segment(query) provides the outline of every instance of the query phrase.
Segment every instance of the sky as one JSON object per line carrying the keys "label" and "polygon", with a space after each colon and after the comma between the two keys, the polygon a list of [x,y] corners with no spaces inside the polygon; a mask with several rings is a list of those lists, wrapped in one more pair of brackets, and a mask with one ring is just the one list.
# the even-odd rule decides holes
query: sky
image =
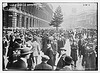
{"label": "sky", "polygon": [[[77,2],[64,2],[64,3],[50,3],[53,6],[53,11],[55,11],[56,8],[60,5],[62,10],[62,14],[63,14],[64,20],[62,24],[62,28],[63,26],[65,27],[64,25],[66,24],[66,21],[71,15],[77,15],[88,10],[89,11],[89,10],[97,10],[97,4],[92,2],[92,3],[90,2],[90,3],[86,3],[86,2],[84,3],[83,1],[82,3],[79,2],[78,4]],[[67,26],[66,27],[67,27]]]}
{"label": "sky", "polygon": [[[64,3],[51,3],[52,7],[53,5],[53,10],[54,12],[56,8],[60,5],[61,6],[63,15],[67,15],[65,16],[69,15],[76,14],[86,10],[95,9],[96,11],[97,5],[96,7],[96,3],[76,3],[78,2],[74,3],[76,2],[70,3],[66,3],[68,2]],[[88,4],[87,5],[87,6],[84,5]]]}

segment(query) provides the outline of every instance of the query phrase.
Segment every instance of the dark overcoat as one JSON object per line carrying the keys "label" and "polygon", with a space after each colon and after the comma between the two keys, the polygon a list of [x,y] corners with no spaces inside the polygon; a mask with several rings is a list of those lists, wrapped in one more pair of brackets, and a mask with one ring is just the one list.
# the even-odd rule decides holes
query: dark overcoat
{"label": "dark overcoat", "polygon": [[37,65],[36,66],[34,70],[37,71],[48,71],[52,70],[52,66],[51,66],[48,64],[43,62]]}
{"label": "dark overcoat", "polygon": [[49,59],[47,63],[52,66],[54,65],[54,54],[52,48],[48,48],[45,54],[48,56],[49,56],[50,59]]}
{"label": "dark overcoat", "polygon": [[27,70],[27,67],[24,61],[20,59],[19,60],[14,63],[13,62],[12,69],[17,70]]}
{"label": "dark overcoat", "polygon": [[78,57],[77,59],[77,45],[72,44],[71,47],[71,56],[73,59],[73,61],[77,61]]}

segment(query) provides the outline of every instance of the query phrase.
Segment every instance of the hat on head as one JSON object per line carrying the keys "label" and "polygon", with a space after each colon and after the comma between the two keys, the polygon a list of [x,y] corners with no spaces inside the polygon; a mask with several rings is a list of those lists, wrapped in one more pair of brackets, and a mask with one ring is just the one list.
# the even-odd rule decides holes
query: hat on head
{"label": "hat on head", "polygon": [[65,50],[66,51],[65,47],[61,47],[60,50]]}
{"label": "hat on head", "polygon": [[21,38],[16,38],[15,41],[19,43],[23,43],[22,42]]}
{"label": "hat on head", "polygon": [[5,35],[3,38],[4,39],[6,39]]}
{"label": "hat on head", "polygon": [[72,57],[68,56],[65,56],[63,59],[66,65],[71,65],[73,60],[72,61]]}
{"label": "hat on head", "polygon": [[49,40],[54,40],[54,38],[55,37],[51,36],[50,35]]}
{"label": "hat on head", "polygon": [[33,52],[30,48],[26,47],[25,47],[21,49],[21,55],[25,55],[29,54]]}
{"label": "hat on head", "polygon": [[42,56],[42,61],[46,61],[50,59],[47,55],[42,55],[41,58]]}
{"label": "hat on head", "polygon": [[32,40],[32,36],[28,36],[28,40]]}
{"label": "hat on head", "polygon": [[16,49],[20,49],[20,47],[19,43],[15,42],[14,45],[15,50]]}

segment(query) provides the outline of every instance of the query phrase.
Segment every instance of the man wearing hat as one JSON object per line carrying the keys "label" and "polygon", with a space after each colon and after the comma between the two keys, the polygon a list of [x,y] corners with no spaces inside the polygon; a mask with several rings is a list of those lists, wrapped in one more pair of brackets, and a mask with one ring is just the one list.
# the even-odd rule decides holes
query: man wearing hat
{"label": "man wearing hat", "polygon": [[52,66],[48,64],[47,63],[47,62],[50,58],[46,55],[42,55],[42,62],[40,64],[36,65],[35,69],[33,70],[37,71],[35,70],[44,71],[48,71],[52,70]]}
{"label": "man wearing hat", "polygon": [[65,66],[61,69],[59,70],[62,71],[71,71],[72,69],[72,64],[73,66],[72,61],[73,63],[72,57],[68,56],[65,56],[63,59],[64,63],[65,61]]}
{"label": "man wearing hat", "polygon": [[8,45],[9,47],[7,39],[4,35],[2,43],[3,45],[3,69],[8,69],[6,68],[8,61],[7,57],[8,49]]}
{"label": "man wearing hat", "polygon": [[76,67],[76,63],[78,59],[77,50],[78,49],[77,42],[74,40],[71,46],[71,57],[73,58],[74,66],[75,67]]}
{"label": "man wearing hat", "polygon": [[66,50],[63,46],[61,49],[60,47],[60,53],[59,57],[57,57],[55,62],[56,70],[60,70],[61,69],[65,66],[65,61],[64,63],[63,59],[66,55]]}
{"label": "man wearing hat", "polygon": [[22,39],[19,37],[18,37],[13,41],[18,43],[20,43],[18,44],[22,43]]}
{"label": "man wearing hat", "polygon": [[38,60],[40,53],[40,49],[41,51],[40,47],[39,43],[38,43],[36,38],[33,38],[32,45],[31,43],[33,52],[32,54],[34,61],[34,65],[40,64],[37,62],[39,62],[39,58]]}
{"label": "man wearing hat", "polygon": [[16,70],[27,70],[27,65],[28,67],[27,60],[28,58],[29,60],[30,55],[32,52],[33,51],[29,48],[27,47],[23,47],[25,48],[22,48],[20,53],[20,57],[17,61],[13,63],[13,69]]}

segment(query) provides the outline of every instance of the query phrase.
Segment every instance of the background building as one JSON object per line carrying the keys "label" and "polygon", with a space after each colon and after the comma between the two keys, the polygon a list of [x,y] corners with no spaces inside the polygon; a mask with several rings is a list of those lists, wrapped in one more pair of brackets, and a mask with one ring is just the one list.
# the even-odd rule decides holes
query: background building
{"label": "background building", "polygon": [[17,29],[15,28],[21,29],[19,28],[23,29],[22,28],[24,29],[27,28],[29,29],[38,28],[42,27],[40,28],[45,27],[49,27],[49,24],[52,18],[53,13],[52,8],[53,7],[49,4],[45,3],[7,3],[7,6],[3,7],[3,27],[6,28],[13,28]]}
{"label": "background building", "polygon": [[84,11],[78,14],[74,15],[70,15],[66,20],[66,25],[68,25],[68,27],[66,28],[73,29],[81,28],[90,29],[97,29],[97,24],[98,20],[97,17],[98,19],[97,15],[97,11],[95,10],[86,10],[88,11]]}

